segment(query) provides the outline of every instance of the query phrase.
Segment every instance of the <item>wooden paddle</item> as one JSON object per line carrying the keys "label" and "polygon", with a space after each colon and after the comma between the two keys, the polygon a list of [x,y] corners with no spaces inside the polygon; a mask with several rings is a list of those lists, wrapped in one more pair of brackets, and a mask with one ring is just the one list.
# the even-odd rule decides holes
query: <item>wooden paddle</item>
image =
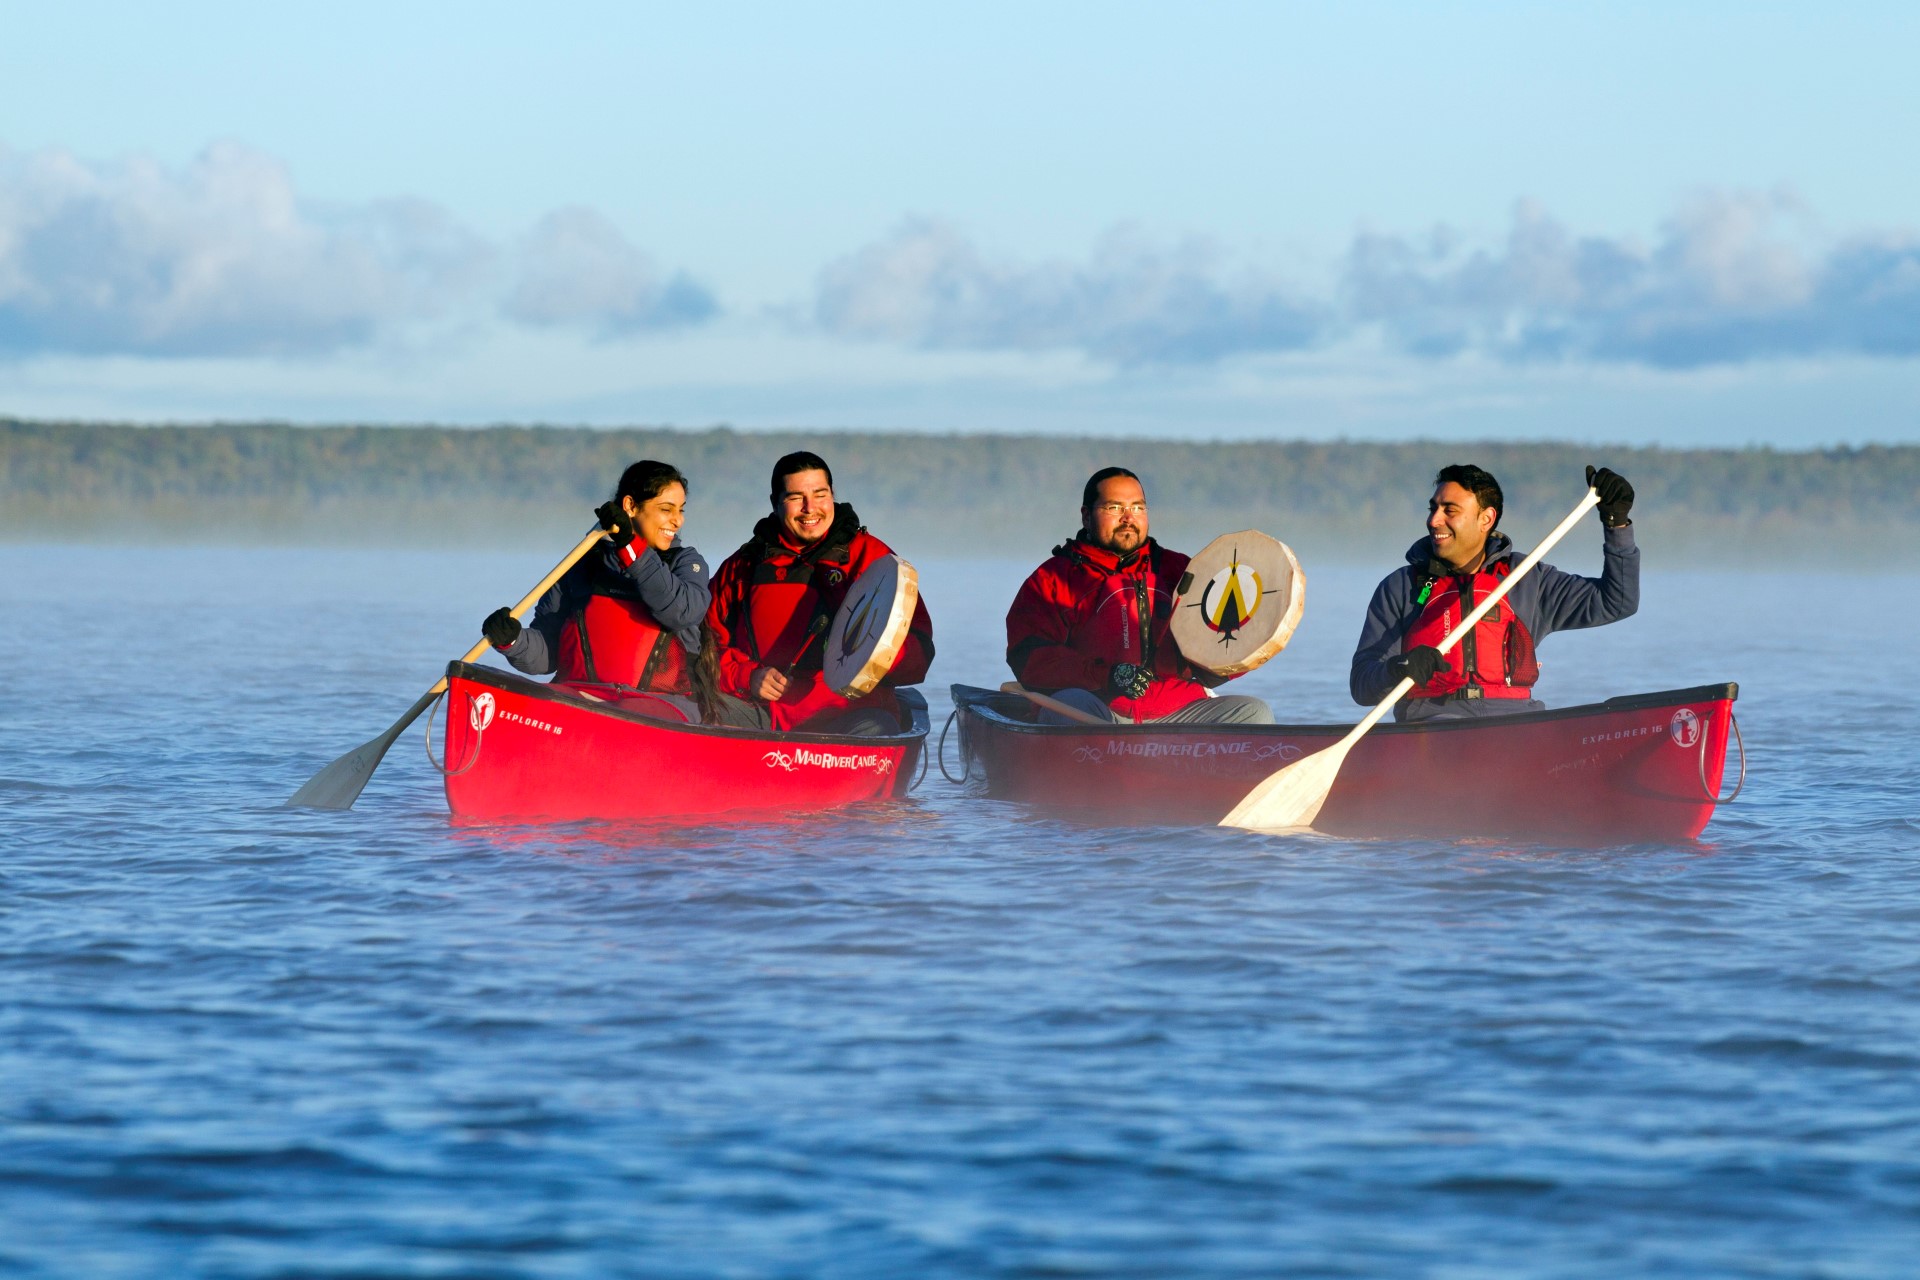
{"label": "wooden paddle", "polygon": [[[396,738],[449,687],[447,679],[442,677],[381,735],[340,757],[313,776],[286,802],[286,807],[306,807],[331,810],[350,809]],[[596,526],[510,612],[522,621],[538,602],[594,545],[607,538],[607,530]],[[465,662],[474,662],[492,646],[483,638],[460,659]]]}
{"label": "wooden paddle", "polygon": [[1112,721],[1103,719],[1048,696],[1028,689],[1017,682],[1005,682],[1001,687],[1001,692],[1020,695],[1037,705],[1053,711],[1057,714],[1079,723],[1111,727]]}
{"label": "wooden paddle", "polygon": [[[1414,686],[1411,678],[1403,678],[1386,698],[1337,743],[1280,769],[1258,783],[1218,824],[1268,832],[1308,829],[1323,805],[1350,749]],[[1437,647],[1442,654],[1449,652],[1542,558],[1601,499],[1591,486],[1579,504],[1500,584],[1453,628]]]}

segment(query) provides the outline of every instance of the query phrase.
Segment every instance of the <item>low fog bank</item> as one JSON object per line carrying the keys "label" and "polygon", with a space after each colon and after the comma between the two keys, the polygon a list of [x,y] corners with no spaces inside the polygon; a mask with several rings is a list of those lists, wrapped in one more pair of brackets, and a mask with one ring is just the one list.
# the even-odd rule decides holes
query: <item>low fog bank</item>
{"label": "low fog bank", "polygon": [[909,557],[1041,556],[1076,527],[1080,485],[1100,465],[1128,465],[1146,481],[1157,538],[1190,551],[1220,533],[1255,526],[1287,541],[1307,564],[1392,564],[1420,533],[1433,470],[1452,461],[1479,462],[1500,477],[1509,497],[1503,525],[1523,547],[1550,528],[1580,496],[1586,462],[1614,466],[1639,490],[1634,516],[1641,546],[1665,565],[1762,567],[1815,561],[1850,568],[1911,567],[1920,509],[1920,447],[1879,447],[1814,451],[1601,449],[1552,444],[1196,443],[996,436],[923,437],[875,433],[600,430],[578,428],[298,427],[281,424],[149,427],[0,420],[0,537],[4,540],[515,547],[541,542],[563,552],[589,525],[625,463],[646,456],[676,463],[691,479],[688,536],[714,563],[741,543],[766,509],[767,470],[780,453],[810,447],[835,467],[837,492],[872,529]]}

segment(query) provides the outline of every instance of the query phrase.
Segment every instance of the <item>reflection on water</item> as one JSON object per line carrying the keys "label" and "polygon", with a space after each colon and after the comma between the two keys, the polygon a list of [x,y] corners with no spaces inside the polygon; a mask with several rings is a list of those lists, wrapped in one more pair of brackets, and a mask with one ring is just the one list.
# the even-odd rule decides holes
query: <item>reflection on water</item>
{"label": "reflection on water", "polygon": [[[1649,573],[1643,615],[1608,631],[1550,639],[1542,694],[1553,704],[1736,678],[1752,765],[1748,791],[1692,845],[1571,851],[1503,842],[1273,840],[1213,829],[1084,827],[968,793],[931,773],[909,801],[789,821],[452,827],[415,734],[402,740],[350,815],[275,808],[314,769],[388,724],[471,639],[482,615],[544,572],[553,556],[8,549],[0,590],[30,648],[7,673],[0,989],[8,1088],[0,1093],[0,1270],[43,1275],[1436,1275],[1899,1275],[1908,1270],[1920,1185],[1915,763],[1912,690],[1859,679],[1916,620],[1913,579],[1803,579],[1787,623],[1772,579]],[[1285,655],[1244,683],[1295,720],[1349,719],[1344,662],[1375,575],[1309,567],[1308,615]],[[941,649],[928,697],[944,720],[947,682],[999,683],[1000,615],[1026,564],[921,564]]]}

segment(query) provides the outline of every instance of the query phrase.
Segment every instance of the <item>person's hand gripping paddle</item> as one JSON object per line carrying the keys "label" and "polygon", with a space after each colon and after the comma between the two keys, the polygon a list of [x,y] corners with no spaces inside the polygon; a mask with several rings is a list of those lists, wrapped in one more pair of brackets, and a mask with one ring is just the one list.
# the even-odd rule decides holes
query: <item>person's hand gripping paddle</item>
{"label": "person's hand gripping paddle", "polygon": [[[1411,678],[1402,678],[1384,700],[1337,743],[1286,766],[1259,782],[1218,824],[1266,832],[1300,830],[1310,827],[1323,805],[1351,748],[1415,685]],[[1602,500],[1591,486],[1579,504],[1516,568],[1448,633],[1437,648],[1442,655],[1451,651],[1588,511]]]}
{"label": "person's hand gripping paddle", "polygon": [[[444,675],[383,733],[337,759],[314,775],[286,802],[286,806],[336,810],[350,809],[393,743],[449,686]],[[523,619],[539,601],[590,549],[607,538],[607,529],[596,527],[510,611],[516,619]],[[493,646],[485,637],[460,659],[473,663]]]}

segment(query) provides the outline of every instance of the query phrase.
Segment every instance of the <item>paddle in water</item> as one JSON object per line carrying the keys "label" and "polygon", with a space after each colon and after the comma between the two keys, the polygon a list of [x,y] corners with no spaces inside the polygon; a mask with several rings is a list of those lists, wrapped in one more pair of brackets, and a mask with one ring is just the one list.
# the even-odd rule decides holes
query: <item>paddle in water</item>
{"label": "paddle in water", "polygon": [[[1280,769],[1257,784],[1218,824],[1257,831],[1276,832],[1307,829],[1318,815],[1350,750],[1414,685],[1412,678],[1402,678],[1386,698],[1335,744]],[[1446,655],[1574,526],[1585,513],[1600,502],[1600,495],[1591,486],[1583,499],[1563,521],[1505,577],[1504,581],[1459,622],[1436,648]]]}
{"label": "paddle in water", "polygon": [[[304,807],[332,810],[350,810],[393,742],[449,687],[444,675],[383,733],[337,759],[314,775],[286,803],[287,807]],[[570,551],[566,557],[510,611],[522,621],[538,602],[589,550],[607,537],[607,530],[596,527]],[[475,662],[492,646],[484,638],[461,658],[463,662]]]}

